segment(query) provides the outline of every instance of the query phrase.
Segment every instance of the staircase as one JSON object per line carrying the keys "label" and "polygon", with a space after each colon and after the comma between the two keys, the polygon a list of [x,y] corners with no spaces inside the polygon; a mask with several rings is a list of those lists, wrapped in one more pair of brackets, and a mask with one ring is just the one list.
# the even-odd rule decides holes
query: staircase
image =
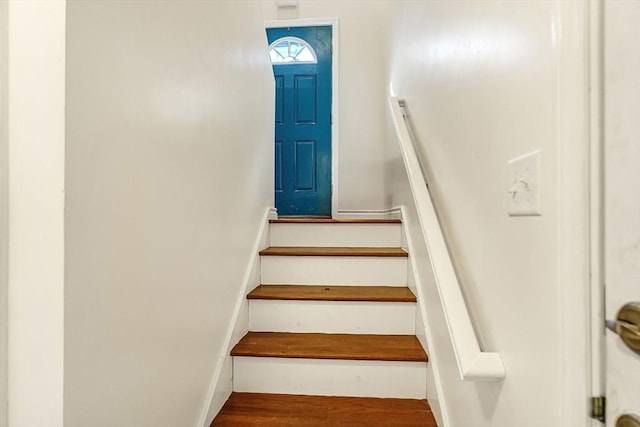
{"label": "staircase", "polygon": [[436,426],[426,400],[426,365],[428,357],[415,335],[416,297],[407,286],[407,254],[401,247],[401,225],[399,220],[340,220],[291,218],[270,221],[270,246],[260,252],[262,284],[249,293],[249,331],[232,350],[234,392],[211,426],[236,425],[392,425]]}

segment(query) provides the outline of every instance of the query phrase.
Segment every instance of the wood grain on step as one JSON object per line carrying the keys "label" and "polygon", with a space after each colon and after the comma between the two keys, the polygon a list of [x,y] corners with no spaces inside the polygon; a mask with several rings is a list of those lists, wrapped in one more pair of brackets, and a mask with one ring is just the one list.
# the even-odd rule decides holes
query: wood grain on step
{"label": "wood grain on step", "polygon": [[257,332],[248,332],[231,351],[231,356],[298,358],[359,360],[401,361],[428,362],[428,356],[415,336],[407,335],[337,334],[309,333]]}
{"label": "wood grain on step", "polygon": [[297,247],[284,246],[280,247],[269,247],[259,252],[260,256],[342,256],[365,257],[408,257],[408,253],[401,248],[393,247]]}
{"label": "wood grain on step", "polygon": [[235,426],[288,426],[292,427],[305,426],[392,426],[437,427],[433,414],[426,400],[313,396],[250,393],[232,393],[228,400],[210,427]]}
{"label": "wood grain on step", "polygon": [[313,218],[295,217],[285,218],[287,217],[275,220],[271,220],[268,222],[277,224],[294,223],[300,223],[304,224],[307,223],[311,224],[316,223],[345,224],[400,224],[402,220],[396,219],[342,219],[320,218]]}
{"label": "wood grain on step", "polygon": [[416,302],[416,298],[409,288],[397,286],[332,286],[298,285],[267,285],[263,284],[256,288],[247,295],[247,299],[276,300],[332,301],[354,301],[387,302]]}

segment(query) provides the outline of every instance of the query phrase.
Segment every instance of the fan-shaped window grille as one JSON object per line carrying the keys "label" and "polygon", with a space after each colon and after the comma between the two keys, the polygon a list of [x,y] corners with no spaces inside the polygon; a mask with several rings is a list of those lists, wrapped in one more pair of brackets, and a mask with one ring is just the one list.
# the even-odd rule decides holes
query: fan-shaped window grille
{"label": "fan-shaped window grille", "polygon": [[275,41],[270,45],[269,49],[271,61],[274,64],[284,65],[288,64],[313,63],[317,63],[317,57],[315,52],[311,46],[305,41],[296,37],[283,37]]}

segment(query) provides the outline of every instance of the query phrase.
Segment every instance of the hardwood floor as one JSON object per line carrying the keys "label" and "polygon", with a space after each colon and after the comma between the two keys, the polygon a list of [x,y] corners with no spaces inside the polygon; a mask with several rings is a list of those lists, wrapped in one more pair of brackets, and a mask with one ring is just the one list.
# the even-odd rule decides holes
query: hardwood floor
{"label": "hardwood floor", "polygon": [[409,335],[336,334],[308,333],[257,332],[248,332],[231,351],[231,356],[299,358],[361,360],[405,361],[428,362],[428,357],[416,336]]}
{"label": "hardwood floor", "polygon": [[408,253],[401,248],[389,247],[286,247],[269,247],[259,252],[260,256],[352,256],[361,257],[365,256],[370,257],[407,257]]}
{"label": "hardwood floor", "polygon": [[416,302],[416,297],[408,287],[392,286],[341,286],[329,285],[325,286],[307,285],[269,285],[261,284],[247,295],[247,299],[278,300],[330,301],[396,302]]}
{"label": "hardwood floor", "polygon": [[401,220],[397,219],[334,219],[330,218],[296,217],[282,217],[268,222],[277,224],[280,223],[288,223],[309,224],[318,223],[341,224],[401,224]]}
{"label": "hardwood floor", "polygon": [[269,394],[247,393],[233,393],[211,425],[211,427],[236,427],[267,426],[300,427],[304,426],[355,427],[373,426],[424,427],[438,427],[428,404],[425,400],[310,396]]}

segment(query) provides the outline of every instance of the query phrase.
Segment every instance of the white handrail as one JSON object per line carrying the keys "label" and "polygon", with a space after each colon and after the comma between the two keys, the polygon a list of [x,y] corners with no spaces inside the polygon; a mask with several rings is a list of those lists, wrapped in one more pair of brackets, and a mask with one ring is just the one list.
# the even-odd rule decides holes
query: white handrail
{"label": "white handrail", "polygon": [[500,355],[494,352],[483,352],[480,347],[454,268],[436,212],[413,143],[403,111],[404,101],[396,97],[390,97],[389,101],[395,130],[406,169],[420,224],[435,279],[461,379],[466,380],[497,380],[504,379],[506,375],[504,366]]}

